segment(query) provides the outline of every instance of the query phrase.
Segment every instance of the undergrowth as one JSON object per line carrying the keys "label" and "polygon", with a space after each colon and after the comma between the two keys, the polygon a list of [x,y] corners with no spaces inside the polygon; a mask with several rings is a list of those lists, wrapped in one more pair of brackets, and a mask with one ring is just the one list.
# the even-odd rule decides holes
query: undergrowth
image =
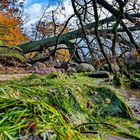
{"label": "undergrowth", "polygon": [[133,121],[135,117],[128,106],[120,95],[118,91],[110,87],[105,86],[101,87],[98,87],[96,81],[89,77],[85,76],[82,74],[67,75],[63,74],[52,74],[45,76],[33,75],[20,79],[7,82],[0,84],[0,138],[3,140],[24,140],[22,139],[31,140],[35,139],[40,140],[42,139],[45,140],[96,140],[104,139],[105,135],[114,135],[136,139],[140,139],[140,131],[134,126]]}

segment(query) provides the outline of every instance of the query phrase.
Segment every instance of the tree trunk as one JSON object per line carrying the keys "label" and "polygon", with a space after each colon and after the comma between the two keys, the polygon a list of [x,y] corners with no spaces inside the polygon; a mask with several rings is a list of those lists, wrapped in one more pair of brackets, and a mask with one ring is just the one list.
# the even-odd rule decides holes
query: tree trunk
{"label": "tree trunk", "polygon": [[[53,36],[55,37],[49,37],[49,38],[37,41],[32,41],[28,43],[22,44],[19,46],[21,50],[22,50],[24,54],[31,52],[37,51],[41,51],[48,48],[48,47],[55,46],[57,38],[57,36]],[[78,37],[78,38],[83,37],[83,32],[82,28],[78,28],[80,29],[76,30],[63,34],[60,36],[58,44],[62,44],[63,40],[65,43],[65,40],[69,40],[69,41],[74,39]],[[87,33],[90,35],[91,34],[95,34],[94,27],[95,26],[95,22],[88,24],[83,27],[87,29],[91,31]],[[106,18],[104,19],[99,21],[99,25],[102,25],[108,22],[111,22],[117,19],[115,18],[111,16],[112,17]],[[100,36],[104,35],[105,31],[107,33],[112,33],[112,29],[100,29],[99,27],[98,31],[100,35]],[[140,29],[139,25],[138,27],[128,27],[129,31],[135,31],[140,30]],[[119,28],[118,27],[117,32],[124,32],[124,29],[123,28]],[[131,15],[132,17],[135,15]]]}

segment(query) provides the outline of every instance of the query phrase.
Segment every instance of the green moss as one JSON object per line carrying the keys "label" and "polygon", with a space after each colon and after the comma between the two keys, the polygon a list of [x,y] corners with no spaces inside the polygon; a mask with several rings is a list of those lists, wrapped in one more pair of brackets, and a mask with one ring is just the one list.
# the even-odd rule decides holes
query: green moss
{"label": "green moss", "polygon": [[20,51],[14,48],[6,47],[0,47],[0,59],[6,63],[8,60],[15,60],[21,62],[25,62],[26,60],[24,56],[22,55]]}

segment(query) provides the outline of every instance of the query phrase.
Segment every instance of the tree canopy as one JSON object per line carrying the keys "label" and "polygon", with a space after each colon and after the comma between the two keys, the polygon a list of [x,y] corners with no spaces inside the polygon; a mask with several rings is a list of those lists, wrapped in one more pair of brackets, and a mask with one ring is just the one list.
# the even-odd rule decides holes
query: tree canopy
{"label": "tree canopy", "polygon": [[13,0],[11,1],[6,0],[2,0],[0,3],[1,4],[0,9],[0,39],[3,45],[10,46],[16,46],[22,43],[27,41],[29,39],[22,33],[21,26],[21,22],[22,22],[20,14],[22,6],[23,3]]}

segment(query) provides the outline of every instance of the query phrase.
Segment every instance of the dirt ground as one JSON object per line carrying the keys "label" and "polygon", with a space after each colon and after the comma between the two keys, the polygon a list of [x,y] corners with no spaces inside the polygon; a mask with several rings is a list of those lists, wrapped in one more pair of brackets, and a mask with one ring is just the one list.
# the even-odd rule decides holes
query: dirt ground
{"label": "dirt ground", "polygon": [[10,80],[14,80],[15,79],[24,77],[29,75],[31,74],[28,73],[24,74],[0,74],[0,82],[2,82]]}
{"label": "dirt ground", "polygon": [[28,73],[30,72],[24,69],[26,68],[20,67],[2,67],[4,68],[0,69],[0,82],[11,80],[24,77],[25,76],[27,76],[31,74],[32,73]]}

